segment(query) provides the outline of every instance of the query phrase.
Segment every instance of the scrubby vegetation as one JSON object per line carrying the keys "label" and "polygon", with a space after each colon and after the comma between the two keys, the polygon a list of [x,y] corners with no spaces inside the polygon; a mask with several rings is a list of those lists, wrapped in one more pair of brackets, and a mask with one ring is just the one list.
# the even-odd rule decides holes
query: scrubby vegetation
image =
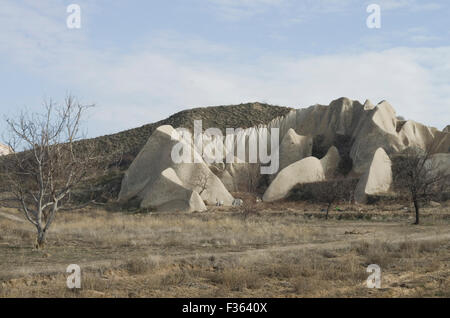
{"label": "scrubby vegetation", "polygon": [[[349,210],[350,206],[343,206],[348,217],[337,219],[345,213],[333,211],[329,222],[323,222],[323,214],[319,212],[321,206],[298,203],[279,202],[275,204],[255,204],[260,213],[242,218],[242,212],[236,209],[224,210],[219,208],[203,213],[186,214],[170,213],[134,214],[112,213],[92,208],[61,214],[50,235],[46,251],[31,250],[26,244],[34,239],[27,223],[6,219],[0,221],[0,297],[415,297],[450,297],[447,260],[450,256],[448,206],[441,209],[425,209],[422,227],[405,226],[405,219],[413,216],[403,210],[401,205],[384,207],[366,206],[364,213]],[[82,269],[81,290],[69,290],[66,285],[66,268],[69,264],[79,264]],[[368,276],[366,269],[369,264],[378,264],[382,270],[381,290],[368,289],[365,284]]]}
{"label": "scrubby vegetation", "polygon": [[145,144],[147,140],[156,128],[162,125],[171,125],[175,128],[181,127],[191,129],[193,129],[194,120],[202,120],[203,129],[214,127],[221,129],[225,135],[225,128],[247,128],[262,124],[267,124],[274,118],[286,115],[292,109],[287,107],[276,106],[260,103],[246,103],[246,104],[197,108],[190,109],[179,112],[163,120],[125,131],[92,139],[97,145],[99,149],[103,149],[106,153],[112,152],[117,149],[123,152],[126,160],[121,163],[125,168],[127,167]]}
{"label": "scrubby vegetation", "polygon": [[300,184],[293,188],[289,196],[289,199],[295,201],[307,201],[326,204],[326,218],[328,218],[330,207],[331,209],[333,203],[352,203],[354,200],[354,190],[359,180],[355,178],[337,178],[339,179],[310,183]]}

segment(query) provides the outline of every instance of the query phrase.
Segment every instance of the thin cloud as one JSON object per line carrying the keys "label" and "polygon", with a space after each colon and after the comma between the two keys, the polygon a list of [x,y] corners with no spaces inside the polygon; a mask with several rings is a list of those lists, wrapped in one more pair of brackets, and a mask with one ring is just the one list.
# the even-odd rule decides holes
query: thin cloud
{"label": "thin cloud", "polygon": [[206,0],[210,3],[210,8],[213,10],[221,17],[228,20],[238,20],[256,15],[267,12],[269,10],[281,6],[282,4],[286,4],[286,0]]}

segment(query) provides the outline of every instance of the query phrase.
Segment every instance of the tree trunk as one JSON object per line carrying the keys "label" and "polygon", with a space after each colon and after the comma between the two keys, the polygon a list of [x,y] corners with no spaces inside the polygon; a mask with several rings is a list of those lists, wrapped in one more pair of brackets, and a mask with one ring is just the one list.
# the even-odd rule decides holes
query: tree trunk
{"label": "tree trunk", "polygon": [[417,225],[419,224],[419,205],[417,199],[414,199],[413,202],[414,202],[415,212],[416,219],[414,224]]}
{"label": "tree trunk", "polygon": [[46,231],[42,229],[38,229],[38,232],[36,240],[36,249],[43,249],[45,245],[46,239]]}
{"label": "tree trunk", "polygon": [[326,216],[326,220],[328,220],[329,210],[331,206],[331,203],[329,203],[327,207]]}

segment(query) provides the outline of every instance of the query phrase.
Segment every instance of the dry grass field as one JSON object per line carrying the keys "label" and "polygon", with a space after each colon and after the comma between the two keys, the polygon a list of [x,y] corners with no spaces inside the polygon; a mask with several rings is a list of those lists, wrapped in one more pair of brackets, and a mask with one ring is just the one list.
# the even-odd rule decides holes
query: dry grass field
{"label": "dry grass field", "polygon": [[[402,205],[374,206],[342,206],[343,211],[331,211],[329,220],[325,220],[321,207],[302,203],[261,204],[255,208],[260,212],[245,214],[237,208],[213,207],[208,212],[188,214],[164,213],[124,213],[91,207],[59,214],[48,237],[47,247],[40,251],[33,249],[34,230],[16,210],[8,209],[0,210],[0,297],[450,297],[450,208],[447,204],[436,208],[427,207],[423,210],[422,225],[412,226],[413,214]],[[72,291],[66,287],[66,269],[69,264],[79,264],[82,270],[82,289]],[[370,289],[366,287],[368,264],[378,264],[382,270],[381,289]]]}

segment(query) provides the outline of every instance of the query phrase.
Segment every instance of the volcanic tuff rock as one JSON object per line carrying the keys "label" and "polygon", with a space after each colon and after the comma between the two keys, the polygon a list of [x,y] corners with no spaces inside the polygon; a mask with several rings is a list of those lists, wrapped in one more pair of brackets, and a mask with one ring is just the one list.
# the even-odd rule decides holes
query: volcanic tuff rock
{"label": "volcanic tuff rock", "polygon": [[[175,131],[174,136],[179,137],[172,140],[173,126],[166,125],[157,128],[126,172],[122,182],[121,190],[119,196],[119,201],[126,201],[135,197],[141,199],[141,207],[153,207],[163,209],[168,205],[172,208],[171,200],[184,202],[175,204],[184,207],[189,206],[187,210],[201,210],[205,207],[198,204],[197,194],[210,205],[214,204],[218,201],[223,201],[225,205],[231,206],[234,199],[216,175],[214,175],[198,153],[190,145],[186,145],[191,148],[192,161],[195,156],[200,163],[184,163],[176,164],[172,161],[171,154],[174,145],[180,142],[179,136]],[[172,198],[171,193],[166,193],[167,189],[175,189],[177,196]],[[188,190],[198,193],[190,194]]]}
{"label": "volcanic tuff rock", "polygon": [[295,162],[307,157],[311,156],[312,152],[313,140],[312,136],[302,136],[297,134],[294,129],[290,128],[287,132],[282,139],[280,146],[279,155],[280,164],[279,168],[280,170]]}
{"label": "volcanic tuff rock", "polygon": [[[443,132],[411,121],[401,121],[397,119],[395,111],[389,103],[384,101],[375,106],[368,100],[364,104],[345,98],[341,98],[331,102],[329,106],[316,105],[303,109],[293,110],[283,117],[276,118],[267,125],[263,125],[246,129],[246,135],[258,135],[263,129],[279,128],[280,158],[280,170],[295,160],[309,154],[310,144],[310,138],[317,140],[318,148],[325,149],[335,146],[342,156],[341,149],[352,161],[352,174],[359,176],[365,173],[369,167],[376,149],[382,147],[388,155],[398,152],[411,145],[426,146],[433,142],[439,143],[438,152],[448,152],[450,147],[450,133]],[[269,142],[269,137],[267,148],[271,149]],[[342,144],[342,140],[346,140],[347,144]]]}
{"label": "volcanic tuff rock", "polygon": [[339,152],[335,146],[332,146],[328,151],[326,155],[320,160],[323,168],[324,169],[324,173],[326,178],[332,178],[335,174],[339,164],[340,160]]}
{"label": "volcanic tuff rock", "polygon": [[0,156],[5,155],[12,153],[12,152],[11,148],[5,145],[1,144],[0,145]]}
{"label": "volcanic tuff rock", "polygon": [[235,192],[240,191],[244,192],[248,191],[251,182],[258,183],[261,176],[260,173],[260,168],[258,164],[244,163],[237,158],[235,158],[235,163],[218,164],[214,164],[210,167],[213,172],[217,175],[226,187],[228,191]]}
{"label": "volcanic tuff rock", "polygon": [[274,179],[264,194],[263,201],[269,202],[278,200],[287,197],[294,186],[300,184],[321,181],[332,178],[335,174],[340,161],[340,157],[337,148],[333,146],[329,150],[325,156],[320,160],[314,157],[307,157],[292,164],[282,170]]}
{"label": "volcanic tuff rock", "polygon": [[309,157],[298,161],[290,165],[279,172],[264,194],[263,201],[270,202],[282,199],[286,197],[294,186],[298,184],[322,181],[325,179],[324,170],[321,161],[314,157]]}
{"label": "volcanic tuff rock", "polygon": [[369,168],[366,172],[360,179],[356,187],[355,194],[355,201],[359,203],[366,203],[367,195],[379,194],[388,192],[392,183],[392,166],[391,161],[389,157],[386,153],[383,148],[378,148],[373,158]]}
{"label": "volcanic tuff rock", "polygon": [[192,212],[196,211],[200,212],[206,210],[206,207],[198,192],[187,189],[176,173],[171,167],[162,172],[157,180],[148,187],[145,188],[142,194],[143,199],[140,206],[144,208],[151,207],[156,207],[160,210],[167,211],[171,211]]}
{"label": "volcanic tuff rock", "polygon": [[298,135],[307,136],[320,137],[320,147],[327,149],[334,145],[340,150],[339,139],[343,136],[350,141],[350,148],[349,155],[353,162],[353,172],[357,175],[362,175],[368,168],[375,152],[378,148],[382,147],[388,155],[398,152],[409,146],[415,145],[423,148],[433,142],[439,145],[434,152],[450,152],[450,133],[420,124],[413,121],[401,121],[397,119],[395,111],[389,103],[384,101],[375,106],[368,100],[364,104],[345,98],[341,98],[331,102],[329,106],[317,105],[292,111],[282,118],[277,118],[266,126],[280,128],[280,142],[289,130],[293,129]]}
{"label": "volcanic tuff rock", "polygon": [[[280,168],[277,173],[266,178],[271,182],[264,195],[264,201],[272,201],[284,198],[293,186],[299,183],[312,182],[332,178],[336,171],[341,160],[351,169],[350,174],[361,178],[356,191],[357,200],[363,202],[367,195],[382,193],[388,191],[392,181],[391,166],[389,156],[412,146],[423,148],[434,145],[435,159],[441,166],[449,167],[448,160],[450,149],[450,133],[448,127],[442,131],[410,120],[399,120],[392,106],[386,100],[374,106],[369,100],[363,104],[346,98],[340,98],[331,102],[329,106],[317,105],[302,109],[292,110],[283,117],[277,117],[268,124],[247,128],[243,137],[238,137],[236,143],[247,141],[252,136],[258,136],[264,129],[279,128],[279,152]],[[191,202],[200,210],[204,208],[196,203],[196,191],[207,204],[214,204],[218,201],[222,201],[229,206],[234,201],[229,191],[243,191],[250,177],[255,174],[255,166],[236,159],[236,163],[213,164],[209,166],[203,161],[199,164],[173,164],[170,157],[171,148],[177,141],[170,140],[170,135],[173,130],[172,126],[161,126],[155,131],[128,170],[123,180],[119,199],[126,200],[138,195],[144,203],[164,205],[155,195],[170,200],[170,196],[164,196],[159,189],[181,187],[189,191],[175,191],[184,203]],[[208,185],[205,190],[198,186],[194,186],[192,182],[203,175],[208,175]],[[327,154],[320,160],[310,155],[321,156],[328,150]],[[247,142],[245,151],[247,163],[249,150]],[[267,149],[273,151],[278,149],[271,149],[269,135]],[[197,151],[193,151],[195,156],[201,156]]]}
{"label": "volcanic tuff rock", "polygon": [[441,174],[445,176],[450,174],[450,153],[438,153],[431,156],[426,164],[437,174]]}

